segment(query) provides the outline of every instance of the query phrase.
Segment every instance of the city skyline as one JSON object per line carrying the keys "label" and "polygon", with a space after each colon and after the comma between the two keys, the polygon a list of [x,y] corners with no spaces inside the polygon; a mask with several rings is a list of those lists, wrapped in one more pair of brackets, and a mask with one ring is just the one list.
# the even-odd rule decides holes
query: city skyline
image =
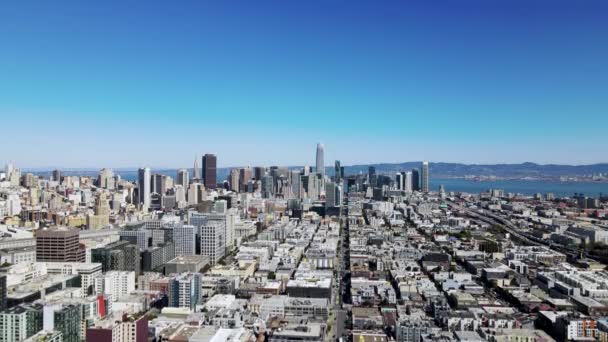
{"label": "city skyline", "polygon": [[99,4],[72,3],[68,6],[17,3],[5,4],[0,15],[1,43],[5,48],[0,57],[0,115],[3,127],[19,127],[28,122],[27,138],[18,130],[4,130],[1,160],[12,160],[23,167],[67,166],[72,167],[136,167],[140,165],[174,167],[186,164],[198,151],[212,151],[223,158],[218,165],[272,164],[291,165],[314,162],[308,151],[318,140],[330,147],[324,156],[327,161],[338,159],[347,164],[427,160],[470,163],[523,162],[585,164],[606,162],[602,128],[608,124],[606,90],[608,50],[603,42],[608,30],[606,2],[596,1],[581,3],[557,1],[490,3],[483,1],[443,4],[387,2],[382,6],[366,2],[284,3],[272,2],[235,4],[185,3],[181,6],[150,4],[126,8],[116,1]]}

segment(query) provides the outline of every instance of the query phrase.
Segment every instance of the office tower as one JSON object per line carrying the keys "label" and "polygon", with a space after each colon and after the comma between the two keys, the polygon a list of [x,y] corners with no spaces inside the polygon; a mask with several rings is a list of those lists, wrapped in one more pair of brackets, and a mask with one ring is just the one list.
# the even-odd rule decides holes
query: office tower
{"label": "office tower", "polygon": [[411,170],[412,176],[412,190],[415,191],[420,191],[420,174],[418,169],[414,168]]}
{"label": "office tower", "polygon": [[204,184],[206,189],[215,189],[217,186],[217,159],[216,155],[212,154],[205,154],[202,159]]}
{"label": "office tower", "polygon": [[257,180],[261,180],[264,175],[266,172],[266,171],[265,167],[263,167],[257,166],[259,167],[254,167],[254,178]]}
{"label": "office tower", "polygon": [[104,168],[100,170],[97,181],[97,186],[106,189],[113,190],[115,187],[115,180],[114,175],[112,170]]}
{"label": "office tower", "polygon": [[301,175],[300,171],[294,170],[293,169],[290,173],[290,178],[291,190],[294,197],[299,199],[302,195]]}
{"label": "office tower", "polygon": [[334,170],[334,174],[335,174],[334,178],[336,182],[340,182],[340,181],[342,178],[340,162],[341,161],[337,160],[335,161]]}
{"label": "office tower", "polygon": [[152,245],[152,231],[148,229],[130,229],[124,230],[119,231],[120,240],[127,241],[131,244],[135,245],[141,250],[146,249]]}
{"label": "office tower", "polygon": [[138,181],[139,201],[140,205],[145,208],[150,208],[151,181],[151,177],[150,168],[140,168],[138,171]]}
{"label": "office tower", "polygon": [[61,182],[61,171],[59,170],[54,170],[53,169],[52,174],[53,181],[60,182]]}
{"label": "office tower", "polygon": [[302,175],[307,176],[312,172],[310,166],[304,166],[302,171]]}
{"label": "office tower", "polygon": [[192,309],[198,304],[199,297],[200,279],[199,273],[186,273],[184,274],[177,275],[169,281],[168,298],[170,307],[182,307]]}
{"label": "office tower", "polygon": [[226,234],[225,236],[226,229],[225,224],[222,224],[218,221],[209,221],[200,227],[201,237],[201,254],[209,257],[211,265],[214,265],[225,256],[226,246]]}
{"label": "office tower", "polygon": [[102,247],[96,248],[91,250],[91,262],[102,264],[102,271],[105,272],[112,270],[133,271],[138,275],[140,272],[140,261],[141,263],[139,247],[136,245],[123,240],[124,241],[116,241]]}
{"label": "office tower", "polygon": [[241,168],[240,171],[239,180],[240,184],[239,188],[240,192],[247,192],[248,184],[252,177],[252,171],[250,167],[245,167],[247,168]]}
{"label": "office tower", "polygon": [[95,215],[87,215],[87,225],[90,230],[100,229],[109,225],[110,223],[109,219],[110,217],[110,208],[109,203],[106,197],[105,193],[101,192],[95,201]]}
{"label": "office tower", "polygon": [[165,176],[161,174],[152,174],[151,179],[151,194],[157,193],[158,194],[164,194],[164,190],[165,190],[163,187],[164,181],[163,179]]}
{"label": "office tower", "polygon": [[231,169],[229,177],[230,190],[238,192],[239,190],[239,175],[240,177],[239,170],[237,169]]}
{"label": "office tower", "polygon": [[328,181],[327,183],[326,181],[326,207],[333,207],[340,206],[342,202],[342,188],[340,185],[333,182]]}
{"label": "office tower", "polygon": [[36,232],[36,261],[41,262],[51,262],[55,261],[60,262],[85,262],[85,251],[84,246],[81,247],[79,243],[79,229],[71,229],[63,228],[61,229],[38,229]]}
{"label": "office tower", "polygon": [[263,175],[261,181],[261,193],[263,198],[271,198],[273,193],[273,182],[274,184],[273,177],[270,175]]}
{"label": "office tower", "polygon": [[114,302],[120,299],[128,297],[135,289],[135,272],[129,271],[110,271],[100,275],[94,279],[94,288],[96,294],[104,294],[111,298],[112,302]]}
{"label": "office tower", "polygon": [[176,179],[177,181],[177,185],[181,185],[183,189],[187,189],[189,184],[189,171],[186,169],[182,168],[177,171]]}
{"label": "office tower", "polygon": [[316,155],[316,169],[315,171],[320,174],[324,177],[325,173],[324,154],[324,145],[320,143],[317,144]]}
{"label": "office tower", "polygon": [[1,312],[7,308],[7,276],[4,274],[0,274],[0,312]]}
{"label": "office tower", "polygon": [[421,188],[422,192],[429,192],[429,181],[430,177],[429,172],[429,165],[427,161],[422,162],[421,182]]}
{"label": "office tower", "polygon": [[405,171],[403,178],[403,190],[407,192],[412,192],[413,190],[413,179],[412,172],[410,171],[406,172]]}
{"label": "office tower", "polygon": [[399,172],[395,174],[395,188],[398,190],[403,190],[404,188],[404,177],[403,173]]}
{"label": "office tower", "polygon": [[368,169],[368,183],[371,187],[375,187],[377,184],[377,179],[376,170],[374,166],[369,166]]}
{"label": "office tower", "polygon": [[197,228],[192,225],[177,225],[173,227],[173,241],[175,245],[175,256],[184,256],[195,255],[196,241],[196,236]]}
{"label": "office tower", "polygon": [[200,172],[199,168],[198,161],[197,157],[195,157],[194,165],[193,176],[195,181],[200,181]]}

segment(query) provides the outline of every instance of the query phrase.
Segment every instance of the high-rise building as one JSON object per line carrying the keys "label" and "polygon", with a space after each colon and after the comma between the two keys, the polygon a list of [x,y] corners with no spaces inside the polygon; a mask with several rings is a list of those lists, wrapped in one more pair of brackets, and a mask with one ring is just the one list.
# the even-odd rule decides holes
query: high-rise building
{"label": "high-rise building", "polygon": [[301,172],[297,170],[292,170],[290,174],[290,180],[292,188],[292,193],[295,198],[302,198],[302,191],[303,193],[301,178]]}
{"label": "high-rise building", "polygon": [[29,311],[27,310],[25,306],[19,305],[8,309],[0,313],[0,342],[17,342],[22,341],[38,332],[41,329],[33,329],[29,326],[31,322],[32,318]]}
{"label": "high-rise building", "polygon": [[86,252],[84,246],[79,245],[79,229],[73,229],[61,228],[59,229],[40,229],[36,231],[36,261],[41,262],[52,261],[63,262],[84,262]]}
{"label": "high-rise building", "polygon": [[326,207],[332,207],[341,206],[342,204],[342,189],[341,185],[338,184],[333,182],[328,181],[327,183],[326,181]]}
{"label": "high-rise building", "polygon": [[239,179],[240,173],[238,169],[231,169],[229,177],[230,190],[238,192],[239,190]]}
{"label": "high-rise building", "polygon": [[148,229],[127,229],[119,231],[120,240],[127,241],[132,244],[136,245],[141,250],[146,249],[152,245],[152,231]]}
{"label": "high-rise building", "polygon": [[421,182],[421,188],[422,192],[429,192],[429,181],[430,177],[429,172],[429,164],[426,160],[422,163]]}
{"label": "high-rise building", "polygon": [[403,190],[407,192],[412,192],[413,190],[413,179],[412,172],[410,171],[406,172],[405,172],[403,176]]}
{"label": "high-rise building", "polygon": [[104,294],[109,296],[113,302],[130,295],[135,289],[135,272],[129,271],[109,271],[95,278],[94,283],[95,294]]}
{"label": "high-rise building", "polygon": [[265,173],[266,173],[266,169],[265,167],[257,166],[258,167],[254,167],[254,178],[257,180],[261,180]]}
{"label": "high-rise building", "polygon": [[59,304],[57,305],[48,305],[43,308],[43,330],[48,331],[58,331],[62,333],[62,342],[79,342],[82,340],[81,335],[81,323],[82,319],[81,314],[81,306],[76,304]]}
{"label": "high-rise building", "polygon": [[141,261],[140,252],[138,246],[127,241],[123,240],[124,241],[116,241],[102,247],[96,248],[91,250],[91,261],[95,263],[100,263],[102,266],[102,271],[105,272],[112,270],[133,271],[139,274]]}
{"label": "high-rise building", "polygon": [[217,186],[217,159],[216,155],[212,154],[205,154],[202,159],[203,167],[203,175],[205,188],[210,189],[215,189]]}
{"label": "high-rise building", "polygon": [[271,198],[273,193],[273,187],[274,181],[272,176],[270,175],[263,175],[261,181],[261,193],[263,198]]}
{"label": "high-rise building", "polygon": [[175,225],[173,228],[173,241],[175,245],[175,256],[184,256],[195,255],[196,249],[196,236],[197,228],[192,225]]}
{"label": "high-rise building", "polygon": [[195,157],[193,173],[194,180],[196,181],[200,181],[200,171],[198,163],[198,161],[197,157]]}
{"label": "high-rise building", "polygon": [[252,177],[252,171],[250,167],[244,167],[246,168],[241,168],[240,171],[239,180],[240,184],[239,188],[240,192],[247,192],[248,184]]}
{"label": "high-rise building", "polygon": [[200,277],[199,273],[184,273],[186,274],[181,274],[174,277],[169,281],[168,298],[170,307],[182,307],[194,309],[199,299]]}
{"label": "high-rise building", "polygon": [[97,185],[102,188],[111,190],[115,188],[115,183],[114,174],[112,170],[110,169],[104,168],[100,170],[100,172],[98,176]]}
{"label": "high-rise building", "polygon": [[176,180],[177,178],[177,184],[182,186],[183,189],[187,189],[188,188],[189,180],[189,171],[186,169],[182,168],[177,171]]}
{"label": "high-rise building", "polygon": [[398,190],[404,190],[404,177],[403,173],[399,172],[397,172],[395,176],[395,188]]}
{"label": "high-rise building", "polygon": [[94,215],[87,215],[87,225],[90,230],[100,229],[109,225],[110,211],[109,201],[108,201],[104,192],[101,192],[95,201],[95,211]]}
{"label": "high-rise building", "polygon": [[415,191],[420,191],[420,174],[418,169],[414,168],[411,170],[412,176],[412,190]]}
{"label": "high-rise building", "polygon": [[209,257],[211,265],[215,265],[219,260],[225,256],[226,248],[226,237],[225,233],[226,231],[225,224],[222,224],[218,221],[209,221],[200,227],[201,241],[201,254]]}
{"label": "high-rise building", "polygon": [[373,166],[369,166],[368,169],[368,182],[370,186],[374,187],[377,185],[377,181],[376,168]]}
{"label": "high-rise building", "polygon": [[334,174],[335,174],[334,178],[336,182],[339,182],[342,178],[340,162],[341,161],[337,160],[335,161],[334,170]]}
{"label": "high-rise building", "polygon": [[53,181],[60,182],[61,182],[61,171],[59,170],[53,170],[52,175]]}
{"label": "high-rise building", "polygon": [[150,208],[151,201],[150,197],[151,191],[151,174],[150,168],[140,168],[138,171],[138,181],[139,201],[140,205],[145,208]]}
{"label": "high-rise building", "polygon": [[317,144],[316,155],[316,169],[315,171],[323,176],[325,175],[324,153],[324,145],[320,143]]}

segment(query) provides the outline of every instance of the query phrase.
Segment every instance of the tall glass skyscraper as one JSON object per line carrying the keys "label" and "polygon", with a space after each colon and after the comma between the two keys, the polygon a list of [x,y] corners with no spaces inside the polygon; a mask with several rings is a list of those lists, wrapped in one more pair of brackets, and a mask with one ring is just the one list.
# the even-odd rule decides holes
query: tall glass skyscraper
{"label": "tall glass skyscraper", "polygon": [[421,188],[422,192],[428,192],[429,190],[429,164],[426,160],[422,163],[421,182]]}
{"label": "tall glass skyscraper", "polygon": [[316,155],[316,169],[315,171],[323,176],[325,176],[324,157],[324,145],[320,143],[317,144]]}
{"label": "tall glass skyscraper", "polygon": [[203,176],[205,188],[210,189],[215,189],[217,186],[217,159],[216,155],[212,154],[205,154],[202,159],[203,169]]}
{"label": "tall glass skyscraper", "polygon": [[139,199],[139,203],[147,208],[151,207],[150,206],[151,181],[151,173],[150,168],[140,168],[138,171],[138,183]]}

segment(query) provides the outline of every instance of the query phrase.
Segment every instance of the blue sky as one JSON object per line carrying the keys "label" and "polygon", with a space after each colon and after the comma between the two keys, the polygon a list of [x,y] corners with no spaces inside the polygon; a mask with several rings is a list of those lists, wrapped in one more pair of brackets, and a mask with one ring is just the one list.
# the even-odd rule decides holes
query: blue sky
{"label": "blue sky", "polygon": [[474,163],[534,162],[580,164],[606,161],[606,133],[608,117],[608,1],[467,1],[287,1],[106,1],[95,3],[80,1],[14,1],[0,6],[0,161],[11,160],[21,167],[125,167],[147,165],[158,167],[190,166],[196,154],[217,153],[219,166],[266,164],[292,165],[313,164],[316,142],[325,143],[327,165],[340,158],[344,164],[422,160]]}

